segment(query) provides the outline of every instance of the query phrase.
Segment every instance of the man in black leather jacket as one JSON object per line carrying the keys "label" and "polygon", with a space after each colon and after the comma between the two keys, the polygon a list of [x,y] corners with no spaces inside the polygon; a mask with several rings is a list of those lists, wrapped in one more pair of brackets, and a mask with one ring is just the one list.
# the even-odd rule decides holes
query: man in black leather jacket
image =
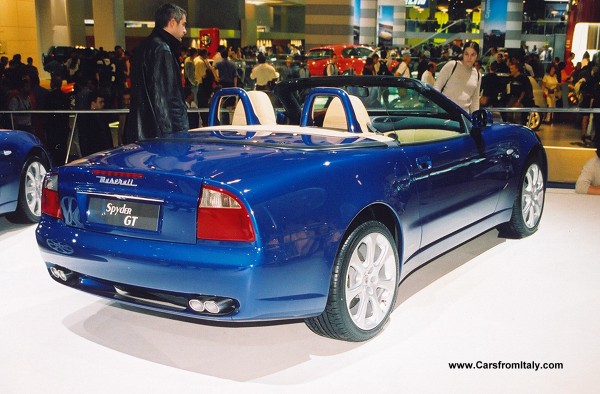
{"label": "man in black leather jacket", "polygon": [[127,121],[124,139],[124,143],[131,143],[138,140],[155,138],[168,134],[187,131],[189,126],[178,57],[182,38],[186,33],[187,14],[185,10],[175,4],[164,4],[155,13],[155,27],[150,36],[146,38],[142,44],[134,50],[131,63],[131,106]]}

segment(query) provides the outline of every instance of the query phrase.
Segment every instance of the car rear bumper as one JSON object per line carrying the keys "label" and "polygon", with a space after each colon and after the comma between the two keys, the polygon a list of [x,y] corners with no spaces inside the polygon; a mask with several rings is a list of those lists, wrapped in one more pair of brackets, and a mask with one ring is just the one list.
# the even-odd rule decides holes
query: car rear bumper
{"label": "car rear bumper", "polygon": [[[89,293],[152,310],[208,320],[243,321],[278,320],[310,317],[320,314],[325,307],[331,267],[321,257],[284,260],[252,243],[200,241],[194,245],[136,239],[93,232],[63,225],[60,221],[44,217],[36,231],[37,242],[51,277],[60,283]],[[231,299],[235,307],[224,314],[214,314],[196,311],[188,304],[191,299]],[[60,279],[57,269],[65,273],[65,278]]]}

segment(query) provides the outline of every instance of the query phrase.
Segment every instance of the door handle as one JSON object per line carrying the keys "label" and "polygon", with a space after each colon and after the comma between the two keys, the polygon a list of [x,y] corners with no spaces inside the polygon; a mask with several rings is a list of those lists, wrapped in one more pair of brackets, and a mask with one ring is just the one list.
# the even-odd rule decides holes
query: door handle
{"label": "door handle", "polygon": [[421,156],[423,157],[419,157],[416,159],[416,163],[419,169],[424,170],[428,170],[432,168],[432,162],[430,157],[428,156]]}

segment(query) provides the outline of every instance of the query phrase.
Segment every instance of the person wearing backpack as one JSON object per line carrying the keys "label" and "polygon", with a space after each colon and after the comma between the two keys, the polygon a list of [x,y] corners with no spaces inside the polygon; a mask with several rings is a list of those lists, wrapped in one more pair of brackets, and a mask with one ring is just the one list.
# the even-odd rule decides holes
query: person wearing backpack
{"label": "person wearing backpack", "polygon": [[479,54],[479,45],[475,42],[467,42],[464,47],[461,60],[449,61],[442,67],[435,82],[434,88],[441,92],[456,103],[467,112],[472,113],[480,108],[480,92],[481,78],[479,73],[474,66]]}

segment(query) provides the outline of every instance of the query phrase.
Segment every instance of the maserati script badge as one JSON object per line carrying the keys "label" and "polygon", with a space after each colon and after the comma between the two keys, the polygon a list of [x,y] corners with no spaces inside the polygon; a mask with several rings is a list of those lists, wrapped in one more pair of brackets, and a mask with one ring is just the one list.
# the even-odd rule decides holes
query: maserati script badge
{"label": "maserati script badge", "polygon": [[97,179],[98,177],[100,183],[116,185],[128,186],[133,187],[137,187],[138,185],[134,183],[134,179],[124,179],[116,178],[101,176],[97,176]]}

